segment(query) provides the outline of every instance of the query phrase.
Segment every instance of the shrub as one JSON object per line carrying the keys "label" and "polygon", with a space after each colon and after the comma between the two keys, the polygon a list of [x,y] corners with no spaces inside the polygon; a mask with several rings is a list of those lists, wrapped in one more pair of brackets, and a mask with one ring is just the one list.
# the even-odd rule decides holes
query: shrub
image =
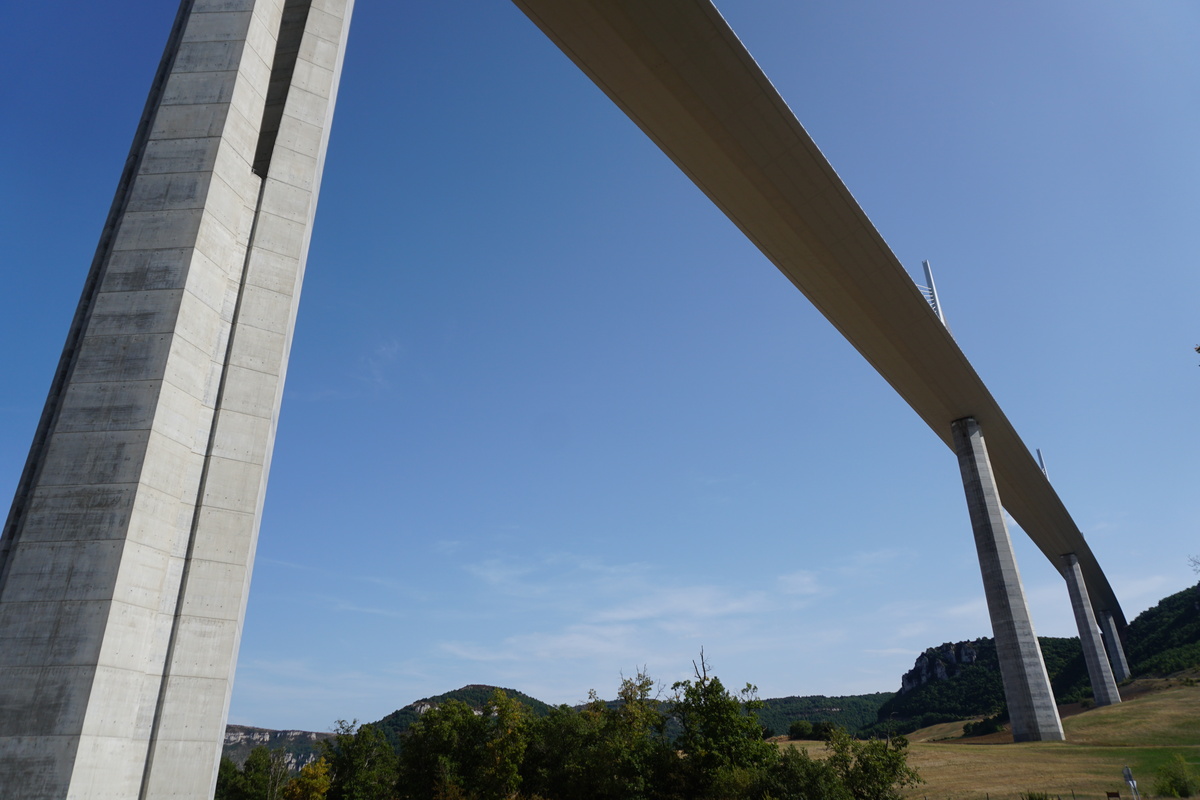
{"label": "shrub", "polygon": [[756,781],[749,794],[742,796],[778,800],[853,800],[853,796],[826,760],[809,758],[808,752],[787,748],[773,765],[759,772]]}
{"label": "shrub", "polygon": [[812,738],[813,730],[813,726],[810,721],[801,719],[791,723],[788,730],[788,737],[792,740],[804,740]]}
{"label": "shrub", "polygon": [[900,800],[904,788],[923,782],[915,769],[907,765],[907,741],[902,735],[886,740],[855,741],[844,730],[836,729],[829,735],[827,764],[855,800]]}
{"label": "shrub", "polygon": [[1007,717],[1006,712],[1002,712],[993,716],[985,718],[977,722],[970,722],[964,725],[963,737],[981,736],[1000,732],[1004,730],[1004,722]]}
{"label": "shrub", "polygon": [[1185,798],[1200,794],[1200,777],[1181,755],[1176,754],[1173,758],[1160,768],[1153,784],[1152,791],[1155,796]]}
{"label": "shrub", "polygon": [[822,720],[813,724],[812,738],[817,740],[824,741],[828,740],[833,733],[839,729],[833,722],[826,720]]}

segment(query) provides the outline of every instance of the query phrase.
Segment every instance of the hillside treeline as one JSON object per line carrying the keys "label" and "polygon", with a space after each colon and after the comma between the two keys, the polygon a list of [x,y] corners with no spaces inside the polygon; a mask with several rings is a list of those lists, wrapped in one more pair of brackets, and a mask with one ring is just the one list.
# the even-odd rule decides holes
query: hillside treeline
{"label": "hillside treeline", "polygon": [[800,719],[812,723],[827,722],[850,731],[856,731],[876,721],[880,706],[895,695],[891,691],[870,694],[847,696],[829,696],[815,695],[765,699],[762,708],[756,713],[764,728],[776,734],[785,734],[792,723]]}
{"label": "hillside treeline", "polygon": [[[673,684],[666,702],[659,699],[654,682],[642,673],[621,683],[616,704],[595,697],[580,709],[561,705],[538,717],[525,704],[497,689],[480,709],[452,699],[422,713],[393,748],[381,727],[340,723],[336,735],[323,744],[323,756],[286,781],[271,779],[269,753],[253,754],[240,771],[232,762],[223,762],[215,800],[743,800],[899,800],[901,788],[920,781],[908,764],[905,739],[857,741],[838,728],[828,736],[826,758],[811,759],[805,751],[779,747],[763,739],[763,729],[754,713],[762,707],[751,685],[739,693],[729,692],[701,661],[693,679]],[[668,725],[679,733],[668,736]]]}

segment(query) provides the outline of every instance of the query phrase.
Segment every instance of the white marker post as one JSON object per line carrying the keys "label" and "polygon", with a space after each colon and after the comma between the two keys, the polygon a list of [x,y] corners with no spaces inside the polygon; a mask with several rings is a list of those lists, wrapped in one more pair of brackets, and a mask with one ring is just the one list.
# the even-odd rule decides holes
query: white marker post
{"label": "white marker post", "polygon": [[1140,800],[1140,795],[1137,788],[1136,780],[1133,778],[1131,770],[1129,766],[1125,766],[1123,772],[1125,780],[1130,787],[1133,793],[1135,800]]}

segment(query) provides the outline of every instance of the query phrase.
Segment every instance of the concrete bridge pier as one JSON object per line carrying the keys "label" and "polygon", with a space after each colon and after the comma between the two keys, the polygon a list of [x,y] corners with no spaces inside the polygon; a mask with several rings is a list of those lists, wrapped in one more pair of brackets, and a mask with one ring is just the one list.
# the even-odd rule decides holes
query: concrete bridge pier
{"label": "concrete bridge pier", "polygon": [[1015,741],[1060,741],[1065,737],[1041,652],[1032,625],[985,442],[978,422],[971,416],[952,422],[953,438],[963,480],[1004,687]]}
{"label": "concrete bridge pier", "polygon": [[1131,673],[1127,661],[1119,631],[1113,614],[1107,610],[1102,612],[1100,620],[1105,644],[1115,681],[1119,683],[1128,679]]}
{"label": "concrete bridge pier", "polygon": [[0,796],[7,800],[211,800],[213,794],[290,344],[353,0],[182,0],[80,302],[0,543]]}
{"label": "concrete bridge pier", "polygon": [[1063,555],[1063,573],[1066,580],[1096,705],[1101,706],[1120,703],[1121,699],[1100,635],[1077,556],[1073,553]]}

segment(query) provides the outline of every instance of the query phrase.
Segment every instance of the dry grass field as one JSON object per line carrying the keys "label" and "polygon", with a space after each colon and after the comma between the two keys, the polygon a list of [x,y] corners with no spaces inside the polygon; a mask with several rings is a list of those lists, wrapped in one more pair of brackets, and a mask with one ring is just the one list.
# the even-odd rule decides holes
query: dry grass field
{"label": "dry grass field", "polygon": [[[1200,683],[1194,676],[1162,681],[1139,681],[1121,689],[1125,701],[1116,706],[1095,709],[1063,708],[1067,742],[1014,744],[1009,733],[961,740],[962,723],[951,723],[921,730],[910,736],[910,764],[917,768],[925,782],[905,793],[910,800],[992,800],[1016,800],[1022,792],[1044,792],[1063,798],[1104,800],[1109,790],[1133,797],[1122,777],[1123,766],[1131,767],[1143,798],[1148,798],[1157,768],[1177,752],[1200,769]],[[815,756],[821,745],[806,743]]]}

